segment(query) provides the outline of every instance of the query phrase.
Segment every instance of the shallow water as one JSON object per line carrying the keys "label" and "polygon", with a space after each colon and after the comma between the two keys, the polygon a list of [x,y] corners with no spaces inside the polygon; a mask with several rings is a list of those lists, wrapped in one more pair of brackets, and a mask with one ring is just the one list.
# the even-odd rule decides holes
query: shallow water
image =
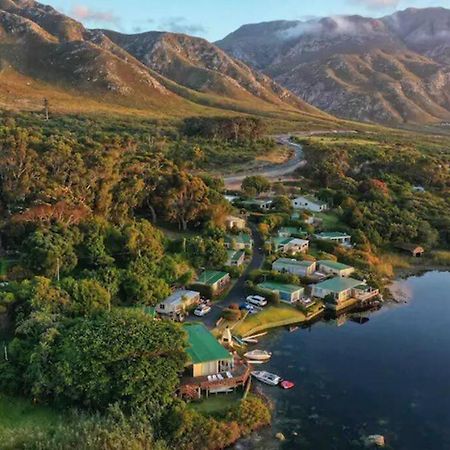
{"label": "shallow water", "polygon": [[[239,443],[236,448],[257,449],[347,450],[363,448],[362,437],[371,434],[381,434],[385,436],[388,448],[399,450],[450,450],[450,272],[430,272],[395,283],[394,287],[409,303],[387,306],[377,312],[369,315],[370,320],[363,325],[347,320],[317,323],[310,328],[290,333],[286,330],[274,331],[259,346],[273,352],[272,360],[263,367],[297,384],[291,392],[269,387],[256,382],[256,386],[275,403],[275,414],[273,426]],[[281,443],[273,438],[276,432],[282,432],[287,440]]]}

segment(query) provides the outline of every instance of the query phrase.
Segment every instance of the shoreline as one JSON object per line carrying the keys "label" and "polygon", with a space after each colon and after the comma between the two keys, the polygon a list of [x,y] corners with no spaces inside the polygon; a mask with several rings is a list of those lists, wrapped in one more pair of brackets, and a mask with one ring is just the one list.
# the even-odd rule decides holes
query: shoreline
{"label": "shoreline", "polygon": [[391,281],[391,285],[397,278],[404,279],[413,276],[422,274],[433,271],[446,272],[450,271],[450,267],[449,266],[430,263],[428,264],[422,264],[412,265],[408,267],[394,269],[394,276]]}

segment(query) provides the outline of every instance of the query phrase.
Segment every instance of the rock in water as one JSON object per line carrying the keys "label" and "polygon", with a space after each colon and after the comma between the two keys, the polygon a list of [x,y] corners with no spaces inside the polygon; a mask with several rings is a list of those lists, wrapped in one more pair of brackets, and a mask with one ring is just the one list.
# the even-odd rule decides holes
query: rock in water
{"label": "rock in water", "polygon": [[365,445],[368,447],[374,446],[383,447],[385,446],[385,439],[383,435],[370,435],[365,438]]}
{"label": "rock in water", "polygon": [[275,435],[275,438],[279,440],[280,441],[285,441],[286,439],[283,433],[279,432]]}

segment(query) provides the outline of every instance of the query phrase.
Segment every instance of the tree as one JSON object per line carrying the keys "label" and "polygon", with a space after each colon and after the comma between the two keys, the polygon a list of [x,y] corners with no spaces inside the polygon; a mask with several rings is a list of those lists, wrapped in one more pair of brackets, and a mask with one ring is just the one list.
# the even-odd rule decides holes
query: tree
{"label": "tree", "polygon": [[275,210],[281,212],[290,214],[291,213],[292,213],[293,208],[291,200],[286,196],[279,196],[274,198],[273,202],[273,206]]}
{"label": "tree", "polygon": [[20,330],[10,347],[10,365],[14,366],[25,391],[33,393],[34,398],[43,401],[52,401],[63,405],[93,408],[104,412],[111,404],[119,403],[127,413],[136,408],[142,408],[150,413],[159,411],[173,403],[175,390],[185,361],[185,343],[183,331],[176,325],[169,322],[155,321],[140,311],[114,310],[111,312],[89,317],[69,320],[46,329],[38,336]]}
{"label": "tree", "polygon": [[255,191],[257,195],[269,190],[271,186],[270,182],[267,178],[262,176],[257,175],[255,176],[249,176],[244,179],[242,183],[241,188],[244,192]]}

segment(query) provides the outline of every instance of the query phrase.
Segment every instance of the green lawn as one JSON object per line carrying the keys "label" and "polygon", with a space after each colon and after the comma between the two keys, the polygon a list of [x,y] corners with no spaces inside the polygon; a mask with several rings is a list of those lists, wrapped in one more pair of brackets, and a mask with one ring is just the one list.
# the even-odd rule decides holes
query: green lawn
{"label": "green lawn", "polygon": [[228,394],[222,394],[212,395],[207,399],[205,399],[200,402],[194,402],[189,404],[189,407],[205,415],[224,415],[231,408],[237,405],[237,404],[242,398],[242,393],[236,392]]}
{"label": "green lawn", "polygon": [[233,328],[233,333],[243,336],[247,336],[255,331],[256,332],[266,329],[297,323],[303,322],[306,318],[305,314],[296,308],[286,304],[281,304],[276,306],[267,306],[260,313],[252,315],[248,315],[246,319]]}
{"label": "green lawn", "polygon": [[319,218],[317,219],[322,219],[323,223],[323,228],[328,231],[337,231],[348,228],[341,221],[337,214],[333,212],[324,212],[320,213],[314,213],[315,217]]}
{"label": "green lawn", "polygon": [[21,435],[26,435],[37,432],[45,433],[56,427],[64,422],[63,415],[48,406],[34,405],[29,401],[20,398],[7,396],[0,394],[0,442],[6,446],[1,448],[15,448],[9,447],[5,443],[19,442]]}

